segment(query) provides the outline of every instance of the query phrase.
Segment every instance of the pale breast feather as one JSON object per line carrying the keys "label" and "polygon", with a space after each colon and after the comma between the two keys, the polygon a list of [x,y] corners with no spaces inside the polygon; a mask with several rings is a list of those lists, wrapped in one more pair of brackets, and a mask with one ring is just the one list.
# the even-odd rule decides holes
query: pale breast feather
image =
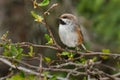
{"label": "pale breast feather", "polygon": [[74,27],[70,27],[69,25],[60,25],[59,28],[59,34],[60,38],[63,43],[64,44],[69,47],[76,47],[78,43],[78,36],[74,30],[73,32],[74,28],[73,30]]}

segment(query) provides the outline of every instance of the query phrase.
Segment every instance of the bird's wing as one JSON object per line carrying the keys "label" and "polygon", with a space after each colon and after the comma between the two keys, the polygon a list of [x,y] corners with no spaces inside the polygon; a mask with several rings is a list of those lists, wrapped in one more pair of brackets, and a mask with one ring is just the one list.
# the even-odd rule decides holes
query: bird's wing
{"label": "bird's wing", "polygon": [[77,24],[75,29],[77,33],[79,38],[78,37],[78,41],[79,45],[82,44],[83,40],[83,34],[82,34],[79,24],[78,26]]}

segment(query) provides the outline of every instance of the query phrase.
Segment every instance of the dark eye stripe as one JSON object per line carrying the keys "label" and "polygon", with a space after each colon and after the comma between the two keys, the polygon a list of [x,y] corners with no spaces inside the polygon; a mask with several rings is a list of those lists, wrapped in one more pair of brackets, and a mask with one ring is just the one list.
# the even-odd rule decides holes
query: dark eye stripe
{"label": "dark eye stripe", "polygon": [[67,16],[62,17],[65,18],[67,18]]}

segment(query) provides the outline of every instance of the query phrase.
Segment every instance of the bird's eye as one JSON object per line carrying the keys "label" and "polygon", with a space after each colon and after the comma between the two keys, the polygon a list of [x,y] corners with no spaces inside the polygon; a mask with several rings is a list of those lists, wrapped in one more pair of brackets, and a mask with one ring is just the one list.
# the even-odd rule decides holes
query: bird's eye
{"label": "bird's eye", "polygon": [[63,17],[64,19],[68,17],[66,16]]}

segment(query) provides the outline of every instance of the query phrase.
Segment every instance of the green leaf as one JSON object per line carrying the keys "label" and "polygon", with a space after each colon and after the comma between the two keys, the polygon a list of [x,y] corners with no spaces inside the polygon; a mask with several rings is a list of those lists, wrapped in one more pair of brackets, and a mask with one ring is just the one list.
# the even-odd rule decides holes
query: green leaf
{"label": "green leaf", "polygon": [[47,6],[49,4],[49,0],[44,0],[40,3],[38,3],[38,6]]}
{"label": "green leaf", "polygon": [[[102,52],[108,54],[110,54],[110,50],[108,49],[103,49]],[[102,59],[108,59],[110,57],[106,56],[101,56]]]}
{"label": "green leaf", "polygon": [[31,11],[32,16],[37,19],[39,16],[38,14],[37,14],[33,11]]}
{"label": "green leaf", "polygon": [[45,57],[44,59],[47,63],[51,62],[51,59],[49,57]]}
{"label": "green leaf", "polygon": [[4,50],[3,55],[6,56],[10,56],[9,51],[9,45],[8,44],[4,44],[3,46]]}
{"label": "green leaf", "polygon": [[47,80],[57,80],[57,76],[55,75],[53,75],[53,77]]}
{"label": "green leaf", "polygon": [[53,44],[53,39],[47,34],[44,35],[46,40],[47,40],[47,43],[45,44]]}
{"label": "green leaf", "polygon": [[102,49],[102,52],[105,53],[110,53],[110,50],[108,49]]}
{"label": "green leaf", "polygon": [[25,76],[24,72],[22,71],[20,71],[19,75],[24,78]]}
{"label": "green leaf", "polygon": [[30,52],[29,53],[28,52],[29,56],[33,57],[35,53],[34,54],[33,46],[28,47],[30,48]]}
{"label": "green leaf", "polygon": [[11,48],[9,48],[12,55],[13,56],[14,56],[18,53],[17,49],[15,45],[10,45],[9,47]]}
{"label": "green leaf", "polygon": [[83,80],[87,80],[87,77],[84,77]]}
{"label": "green leaf", "polygon": [[46,40],[49,41],[50,40],[50,36],[47,34],[44,35]]}
{"label": "green leaf", "polygon": [[21,59],[22,58],[23,48],[20,47],[20,45],[15,46],[16,48],[16,53],[15,58],[17,59]]}
{"label": "green leaf", "polygon": [[62,54],[61,55],[69,57],[67,58],[69,59],[73,59],[74,55],[73,53],[69,52],[62,52]]}
{"label": "green leaf", "polygon": [[43,80],[47,80],[47,75],[50,73],[48,71],[44,71],[43,74],[45,75]]}
{"label": "green leaf", "polygon": [[13,58],[20,59],[22,56],[23,49],[20,47],[18,46],[20,45],[14,46],[16,45],[11,45],[11,47],[10,52]]}
{"label": "green leaf", "polygon": [[36,76],[32,75],[27,75],[27,76],[23,73],[25,72],[21,72],[17,74],[16,74],[11,77],[6,79],[7,80],[39,80]]}
{"label": "green leaf", "polygon": [[60,55],[67,56],[71,54],[68,52],[62,52],[62,54]]}
{"label": "green leaf", "polygon": [[[17,53],[15,57],[17,59],[21,59],[22,57],[22,53]],[[24,50],[22,49],[21,49],[22,51]]]}
{"label": "green leaf", "polygon": [[37,14],[33,11],[31,11],[32,16],[35,18],[35,21],[40,22],[42,22],[43,18]]}
{"label": "green leaf", "polygon": [[68,56],[69,59],[72,59],[74,56],[73,52],[72,54],[71,52]]}
{"label": "green leaf", "polygon": [[80,57],[80,61],[84,64],[85,64],[87,60],[86,59],[82,57],[81,59]]}
{"label": "green leaf", "polygon": [[18,45],[14,45],[6,43],[6,44],[3,45],[4,50],[3,55],[5,56],[14,57],[12,58],[20,59],[22,56],[23,49]]}
{"label": "green leaf", "polygon": [[47,44],[53,44],[53,39],[51,37]]}
{"label": "green leaf", "polygon": [[92,61],[95,61],[93,62],[97,61],[97,57],[93,57]]}
{"label": "green leaf", "polygon": [[15,75],[10,78],[5,79],[7,80],[24,80],[26,79],[18,74]]}

